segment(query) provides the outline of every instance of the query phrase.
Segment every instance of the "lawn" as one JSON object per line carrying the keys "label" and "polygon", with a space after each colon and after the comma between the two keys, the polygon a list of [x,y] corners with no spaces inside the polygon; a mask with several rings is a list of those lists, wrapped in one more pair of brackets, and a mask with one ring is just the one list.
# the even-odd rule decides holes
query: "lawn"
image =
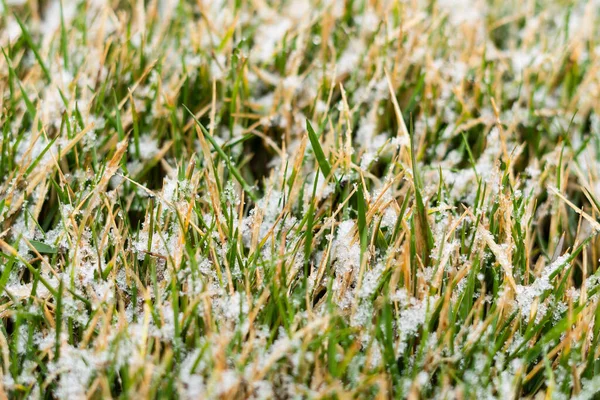
{"label": "lawn", "polygon": [[168,398],[197,399],[518,399],[592,399],[600,397],[600,71],[600,1],[563,0],[0,0],[0,399]]}

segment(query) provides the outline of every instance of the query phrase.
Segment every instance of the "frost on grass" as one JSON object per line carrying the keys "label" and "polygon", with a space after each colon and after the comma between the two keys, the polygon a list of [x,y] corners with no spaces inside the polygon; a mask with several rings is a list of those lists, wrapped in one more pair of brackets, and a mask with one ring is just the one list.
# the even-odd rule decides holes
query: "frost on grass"
{"label": "frost on grass", "polygon": [[550,281],[551,275],[568,263],[570,255],[568,253],[559,257],[552,263],[543,269],[540,276],[536,278],[534,282],[529,285],[518,285],[516,289],[516,300],[521,314],[527,323],[532,315],[534,301],[537,306],[537,313],[534,315],[537,323],[543,318],[546,311],[545,305],[540,302],[543,294],[555,287]]}
{"label": "frost on grass", "polygon": [[[177,397],[182,398],[506,398],[592,398],[598,391],[598,255],[600,92],[599,2],[547,1],[542,6],[494,1],[285,1],[281,2],[197,1],[111,2],[103,0],[47,1],[0,1],[0,206],[0,398],[41,398]],[[319,146],[307,137],[307,120],[315,130]]]}

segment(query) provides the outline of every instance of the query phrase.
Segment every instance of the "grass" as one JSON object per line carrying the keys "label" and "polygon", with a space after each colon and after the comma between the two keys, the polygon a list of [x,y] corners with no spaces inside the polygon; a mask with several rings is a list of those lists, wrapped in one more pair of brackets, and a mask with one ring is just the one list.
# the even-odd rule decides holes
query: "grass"
{"label": "grass", "polygon": [[0,0],[0,319],[0,398],[438,398],[442,399],[519,398],[597,398],[600,392],[600,238],[600,74],[600,8],[595,1],[324,1],[46,1]]}

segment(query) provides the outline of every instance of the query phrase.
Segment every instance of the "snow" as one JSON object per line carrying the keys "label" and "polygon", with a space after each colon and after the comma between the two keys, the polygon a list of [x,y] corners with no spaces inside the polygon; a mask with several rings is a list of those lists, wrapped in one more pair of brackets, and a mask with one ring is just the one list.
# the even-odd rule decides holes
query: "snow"
{"label": "snow", "polygon": [[[561,268],[569,261],[570,256],[568,253],[559,257],[552,263],[544,268],[540,277],[536,278],[532,284],[524,286],[525,285],[517,285],[516,300],[522,316],[527,323],[531,317],[533,304],[537,300],[547,291],[554,287],[550,281],[550,275],[554,272]],[[543,317],[545,313],[545,307],[540,307],[543,305],[538,305],[538,309],[535,317],[536,321],[540,321]]]}
{"label": "snow", "polygon": [[[148,160],[153,158],[159,151],[158,142],[156,138],[153,138],[149,135],[144,135],[139,138],[139,146],[140,158],[143,160]],[[129,148],[129,152],[134,150],[133,144]]]}

